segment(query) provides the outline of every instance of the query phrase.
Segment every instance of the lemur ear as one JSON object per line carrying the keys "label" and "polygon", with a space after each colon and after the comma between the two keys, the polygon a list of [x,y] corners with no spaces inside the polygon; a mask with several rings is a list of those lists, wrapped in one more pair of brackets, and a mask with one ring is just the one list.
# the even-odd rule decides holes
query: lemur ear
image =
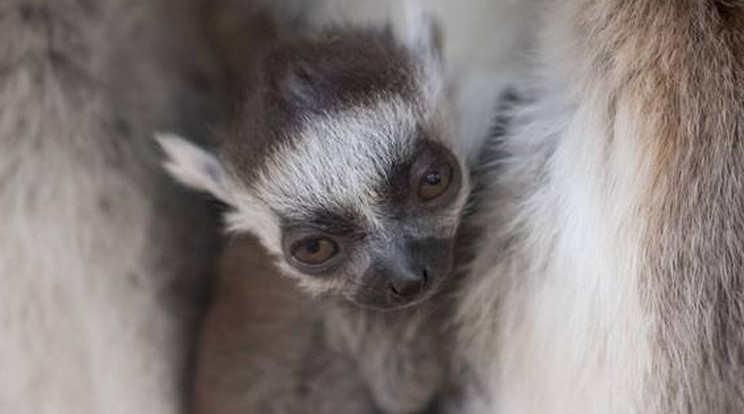
{"label": "lemur ear", "polygon": [[441,31],[430,11],[426,9],[421,0],[403,0],[403,11],[404,25],[397,27],[400,30],[398,34],[411,54],[419,61],[424,81],[422,85],[427,96],[425,102],[438,102],[445,91],[444,80],[444,65],[442,51],[442,38]]}
{"label": "lemur ear", "polygon": [[431,13],[424,5],[421,0],[403,0],[403,13],[404,21],[402,37],[404,42],[411,52],[429,64],[439,64],[442,58],[443,37],[439,26]]}
{"label": "lemur ear", "polygon": [[224,169],[217,158],[213,154],[177,135],[169,133],[159,133],[154,136],[166,154],[168,159],[163,163],[166,170],[181,183],[191,188],[207,192],[225,202],[230,203],[230,198],[227,189],[227,176]]}

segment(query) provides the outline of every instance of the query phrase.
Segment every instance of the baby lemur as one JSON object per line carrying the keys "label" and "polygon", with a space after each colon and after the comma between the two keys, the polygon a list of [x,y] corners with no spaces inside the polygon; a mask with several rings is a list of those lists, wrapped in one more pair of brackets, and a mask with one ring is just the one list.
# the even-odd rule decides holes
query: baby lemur
{"label": "baby lemur", "polygon": [[[445,385],[446,371],[438,298],[424,303],[438,292],[452,270],[454,239],[471,185],[464,164],[466,153],[452,134],[439,55],[430,21],[423,17],[402,37],[387,29],[339,28],[309,38],[282,42],[265,55],[250,78],[253,83],[225,131],[215,155],[173,135],[158,137],[168,156],[167,169],[184,184],[210,193],[231,206],[226,218],[230,231],[255,235],[262,246],[249,238],[232,246],[224,261],[222,286],[213,315],[216,325],[208,326],[197,374],[196,411],[201,413],[411,413],[427,411],[435,394]],[[263,249],[276,259],[276,269],[296,280],[301,293],[264,262]]]}

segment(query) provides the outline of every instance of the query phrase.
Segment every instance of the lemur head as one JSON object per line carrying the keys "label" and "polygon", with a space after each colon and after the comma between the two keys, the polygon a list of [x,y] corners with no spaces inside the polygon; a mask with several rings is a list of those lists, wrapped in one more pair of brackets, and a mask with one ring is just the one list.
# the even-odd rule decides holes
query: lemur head
{"label": "lemur head", "polygon": [[470,186],[463,162],[465,155],[457,147],[446,113],[439,58],[431,39],[415,35],[399,43],[390,31],[346,29],[327,32],[317,38],[280,44],[263,58],[256,75],[256,84],[226,131],[220,148],[215,155],[171,134],[158,137],[170,159],[166,165],[170,172],[185,184],[211,193],[233,208],[226,218],[231,231],[246,231],[256,234],[269,251],[277,256],[280,268],[312,293],[342,297],[360,305],[381,309],[394,309],[417,303],[431,296],[452,268],[453,240]]}

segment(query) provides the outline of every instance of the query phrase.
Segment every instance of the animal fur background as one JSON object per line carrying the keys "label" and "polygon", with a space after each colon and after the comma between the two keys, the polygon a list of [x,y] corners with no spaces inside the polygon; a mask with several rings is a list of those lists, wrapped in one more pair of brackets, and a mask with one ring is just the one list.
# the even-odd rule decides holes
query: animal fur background
{"label": "animal fur background", "polygon": [[161,173],[152,134],[156,129],[173,128],[201,136],[215,113],[217,99],[216,72],[202,40],[196,36],[195,8],[183,1],[78,1],[74,0],[0,2],[0,244],[0,413],[179,413],[187,370],[187,354],[194,341],[192,329],[202,301],[216,243],[215,227],[208,206],[193,195],[186,195]]}
{"label": "animal fur background", "polygon": [[536,76],[528,84],[530,103],[515,113],[513,130],[499,144],[506,158],[497,166],[489,196],[492,205],[485,217],[488,237],[463,296],[460,318],[463,357],[470,360],[490,401],[474,412],[563,413],[744,413],[744,146],[744,4],[737,1],[578,0],[547,2],[542,10]]}
{"label": "animal fur background", "polygon": [[[742,151],[744,10],[737,0],[436,1],[453,36],[447,51],[454,73],[464,74],[463,109],[498,95],[500,83],[519,77],[525,64],[511,52],[538,30],[538,71],[529,84],[531,104],[516,115],[516,129],[504,144],[510,155],[493,187],[494,206],[484,223],[493,227],[459,313],[461,354],[475,379],[471,412],[570,413],[739,413],[744,405],[743,233]],[[181,131],[185,136],[204,136],[223,100],[224,81],[202,33],[202,12],[195,0],[1,0],[0,5],[0,385],[0,413],[180,413],[195,322],[210,274],[216,227],[207,204],[177,189],[161,172],[151,135],[158,129]],[[340,13],[378,11],[366,1],[325,0],[269,2],[289,22],[298,15],[311,25]],[[486,124],[465,121],[462,135],[475,138]],[[479,121],[488,109],[467,109]],[[531,20],[530,9],[539,2],[539,20]]]}

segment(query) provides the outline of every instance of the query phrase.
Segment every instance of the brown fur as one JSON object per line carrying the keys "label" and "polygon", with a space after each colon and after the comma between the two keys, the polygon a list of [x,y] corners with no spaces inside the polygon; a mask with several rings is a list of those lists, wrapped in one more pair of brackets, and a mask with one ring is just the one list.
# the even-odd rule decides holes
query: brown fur
{"label": "brown fur", "polygon": [[[441,308],[426,307],[394,313],[376,313],[325,300],[311,299],[273,265],[271,259],[256,239],[250,236],[242,236],[230,244],[220,260],[218,284],[202,334],[195,384],[195,412],[208,414],[259,413],[265,414],[324,413],[409,413],[426,405],[432,397],[431,391],[441,389],[444,377],[441,364],[443,346],[435,316]],[[402,408],[382,410],[389,406]]]}
{"label": "brown fur", "polygon": [[643,297],[648,310],[658,322],[651,342],[655,348],[652,372],[646,392],[658,413],[744,413],[744,4],[733,1],[635,1],[577,2],[576,16],[585,35],[584,49],[602,74],[606,89],[618,99],[633,102],[642,135],[637,137],[649,155],[654,176],[641,212],[648,220],[646,228]]}
{"label": "brown fur", "polygon": [[[358,377],[353,374],[353,365],[340,353],[330,352],[324,341],[322,320],[315,304],[297,288],[292,280],[280,274],[263,248],[253,237],[245,236],[231,243],[220,260],[220,277],[209,314],[205,322],[199,354],[195,388],[195,412],[228,414],[249,413],[274,413],[293,412],[298,405],[309,412],[363,412],[373,405],[367,400],[359,397],[365,395]],[[354,399],[329,400],[322,398],[327,394],[326,383],[338,387],[332,392],[357,397]]]}

